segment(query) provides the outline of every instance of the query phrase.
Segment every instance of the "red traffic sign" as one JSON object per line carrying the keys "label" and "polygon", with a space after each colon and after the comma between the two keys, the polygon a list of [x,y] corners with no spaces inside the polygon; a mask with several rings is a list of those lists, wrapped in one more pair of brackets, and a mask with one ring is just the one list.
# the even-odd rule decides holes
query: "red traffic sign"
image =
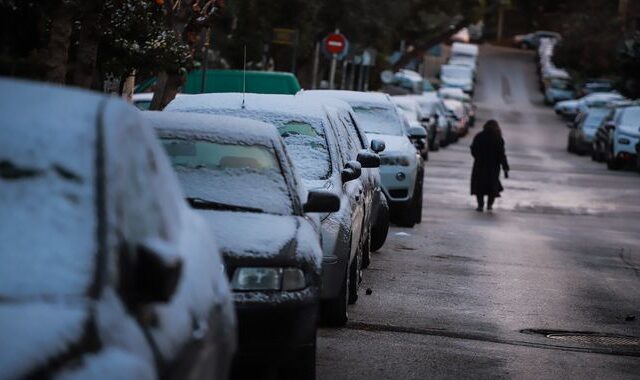
{"label": "red traffic sign", "polygon": [[332,33],[325,38],[324,44],[325,50],[331,54],[339,55],[344,52],[347,45],[347,40],[345,36],[339,33]]}

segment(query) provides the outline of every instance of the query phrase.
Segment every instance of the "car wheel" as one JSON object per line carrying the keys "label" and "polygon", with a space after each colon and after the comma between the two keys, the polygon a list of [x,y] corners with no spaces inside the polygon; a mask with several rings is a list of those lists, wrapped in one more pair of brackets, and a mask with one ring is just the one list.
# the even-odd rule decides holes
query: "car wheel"
{"label": "car wheel", "polygon": [[423,181],[419,180],[414,191],[413,202],[415,205],[415,220],[416,224],[420,224],[422,221],[423,196]]}
{"label": "car wheel", "polygon": [[[374,252],[380,249],[384,244],[386,240],[388,234],[389,226],[389,209],[387,205],[380,205],[378,208],[378,214],[376,219],[376,223],[372,229],[371,241],[371,245],[370,250]],[[382,198],[385,195],[381,195]]]}
{"label": "car wheel", "polygon": [[607,168],[610,170],[619,170],[621,165],[620,164],[620,163],[615,156],[613,152],[613,148],[610,148],[607,154],[606,159]]}
{"label": "car wheel", "polygon": [[528,45],[526,43],[522,43],[521,42],[520,47],[522,50],[526,50],[528,49]]}
{"label": "car wheel", "polygon": [[410,228],[414,226],[416,222],[414,207],[415,203],[412,197],[412,200],[396,207],[394,219],[395,224],[401,227],[405,227]]}
{"label": "car wheel", "polygon": [[348,316],[347,305],[349,297],[349,290],[350,286],[349,282],[350,278],[349,273],[349,266],[347,266],[341,288],[339,296],[333,299],[323,301],[321,305],[321,318],[324,323],[332,327],[340,327],[345,325],[348,320]]}
{"label": "car wheel", "polygon": [[432,151],[433,149],[434,152],[439,150],[440,146],[440,144],[437,138],[435,139],[434,139]]}
{"label": "car wheel", "polygon": [[591,160],[596,162],[598,161],[597,156],[597,149],[595,144],[592,144],[591,156]]}
{"label": "car wheel", "polygon": [[573,139],[569,138],[567,144],[567,152],[572,153],[574,153],[574,148],[572,142],[572,140]]}
{"label": "car wheel", "polygon": [[366,269],[370,265],[371,257],[371,232],[369,232],[365,241],[363,244],[362,251],[363,252],[362,259],[362,269]]}
{"label": "car wheel", "polygon": [[636,171],[640,173],[640,153],[639,151],[636,155]]}
{"label": "car wheel", "polygon": [[291,367],[286,369],[283,374],[282,378],[287,379],[299,379],[314,380],[316,377],[316,337],[314,337],[312,346],[299,349],[295,356],[295,360],[292,362]]}
{"label": "car wheel", "polygon": [[361,280],[361,275],[362,265],[361,261],[362,253],[360,249],[354,258],[350,266],[349,274],[348,299],[348,304],[352,305],[356,303],[358,299],[358,292]]}

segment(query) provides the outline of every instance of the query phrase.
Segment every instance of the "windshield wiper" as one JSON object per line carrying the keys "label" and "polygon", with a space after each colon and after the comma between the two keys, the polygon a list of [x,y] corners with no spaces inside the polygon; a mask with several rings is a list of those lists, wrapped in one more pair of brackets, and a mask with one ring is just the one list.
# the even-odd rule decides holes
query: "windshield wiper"
{"label": "windshield wiper", "polygon": [[186,199],[190,206],[196,209],[222,210],[231,211],[236,211],[253,212],[260,213],[264,212],[262,209],[244,206],[229,204],[218,202],[208,200],[196,197],[187,197]]}

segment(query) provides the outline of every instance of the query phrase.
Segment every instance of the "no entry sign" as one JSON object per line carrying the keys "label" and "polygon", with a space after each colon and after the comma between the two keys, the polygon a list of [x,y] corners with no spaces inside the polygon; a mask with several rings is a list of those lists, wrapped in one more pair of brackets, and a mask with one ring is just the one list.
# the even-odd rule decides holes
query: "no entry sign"
{"label": "no entry sign", "polygon": [[331,54],[338,55],[342,55],[346,51],[348,42],[345,36],[339,33],[332,33],[325,38],[324,43],[324,47],[327,52]]}

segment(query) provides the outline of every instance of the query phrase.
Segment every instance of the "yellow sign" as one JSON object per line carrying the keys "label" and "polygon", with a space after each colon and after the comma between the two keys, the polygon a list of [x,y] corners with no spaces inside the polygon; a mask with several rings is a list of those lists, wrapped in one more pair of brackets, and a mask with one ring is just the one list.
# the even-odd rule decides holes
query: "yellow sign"
{"label": "yellow sign", "polygon": [[273,34],[272,43],[276,44],[289,45],[296,45],[298,36],[298,31],[293,29],[277,28],[273,28]]}

